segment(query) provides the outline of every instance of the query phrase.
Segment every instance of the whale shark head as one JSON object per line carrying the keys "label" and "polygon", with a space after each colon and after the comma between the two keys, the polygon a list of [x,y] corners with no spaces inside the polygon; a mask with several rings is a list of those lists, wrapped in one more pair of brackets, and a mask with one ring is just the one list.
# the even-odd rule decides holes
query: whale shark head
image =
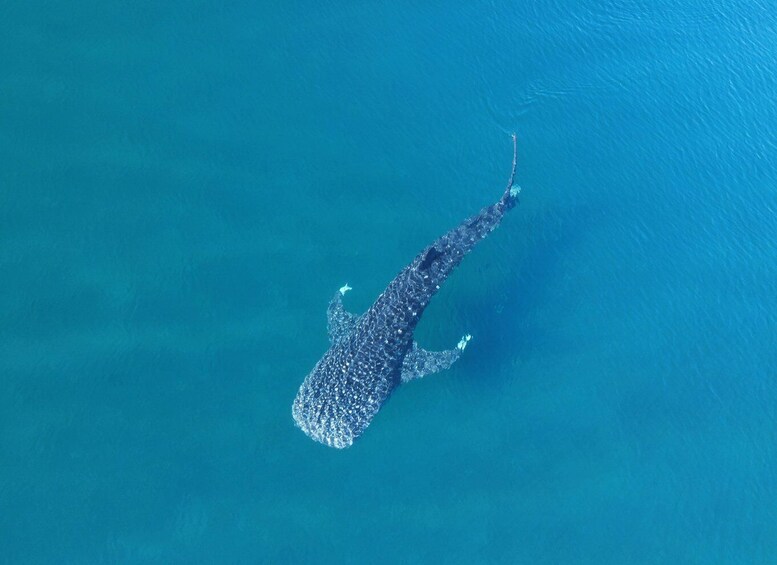
{"label": "whale shark head", "polygon": [[367,358],[349,356],[348,350],[335,345],[328,351],[302,383],[292,405],[292,415],[297,426],[312,439],[328,446],[338,448],[348,448],[364,432],[387,398],[400,381],[398,374],[391,373],[385,378],[378,378],[384,373]]}

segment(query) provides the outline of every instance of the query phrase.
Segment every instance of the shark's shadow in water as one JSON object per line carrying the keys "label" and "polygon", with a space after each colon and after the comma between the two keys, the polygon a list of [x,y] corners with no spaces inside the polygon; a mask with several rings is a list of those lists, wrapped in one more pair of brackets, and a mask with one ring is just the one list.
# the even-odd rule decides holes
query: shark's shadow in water
{"label": "shark's shadow in water", "polygon": [[[481,385],[500,387],[499,376],[515,359],[526,358],[543,351],[572,350],[575,344],[559,342],[559,335],[551,325],[553,321],[536,315],[557,299],[552,290],[559,287],[554,283],[566,275],[563,270],[564,256],[574,252],[580,241],[582,230],[586,229],[584,220],[596,209],[590,202],[558,211],[554,210],[534,219],[528,229],[542,230],[527,246],[525,255],[508,252],[485,263],[480,269],[484,278],[492,271],[503,286],[497,294],[481,292],[462,293],[457,307],[464,319],[463,323],[477,338],[477,347],[464,363],[470,377]],[[506,254],[511,258],[506,264],[503,260]],[[512,235],[511,240],[520,236]]]}

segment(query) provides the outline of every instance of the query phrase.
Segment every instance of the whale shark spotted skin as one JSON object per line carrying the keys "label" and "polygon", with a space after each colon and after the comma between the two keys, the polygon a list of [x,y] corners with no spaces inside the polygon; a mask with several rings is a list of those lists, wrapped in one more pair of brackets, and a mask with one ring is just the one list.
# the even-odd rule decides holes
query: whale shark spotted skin
{"label": "whale shark spotted skin", "polygon": [[350,288],[347,284],[335,293],[328,307],[328,330],[331,346],[304,380],[292,405],[292,414],[296,424],[312,439],[335,448],[347,448],[363,433],[379,410],[399,384],[448,368],[458,359],[471,337],[466,334],[454,349],[432,352],[421,349],[413,340],[413,333],[431,297],[468,252],[500,224],[504,214],[516,204],[520,188],[513,185],[516,165],[516,137],[513,133],[513,158],[511,175],[502,197],[442,236],[424,249],[397,275],[369,309],[361,317],[350,313],[343,308],[342,297]]}

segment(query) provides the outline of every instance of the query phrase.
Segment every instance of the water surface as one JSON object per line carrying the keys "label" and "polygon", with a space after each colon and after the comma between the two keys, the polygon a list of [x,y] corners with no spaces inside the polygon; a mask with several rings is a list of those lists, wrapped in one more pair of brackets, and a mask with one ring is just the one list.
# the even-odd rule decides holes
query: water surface
{"label": "water surface", "polygon": [[[0,563],[772,563],[777,553],[777,235],[776,17],[768,2],[685,3],[558,2],[359,3],[137,2],[121,7],[98,2],[5,3],[0,13]],[[354,289],[345,302],[360,313],[423,245],[500,195],[508,174],[511,131],[518,132],[521,204],[451,277],[426,314],[417,337],[426,348],[451,348],[466,331],[475,338],[452,370],[400,388],[355,447],[341,452],[313,443],[293,426],[290,409],[297,387],[327,346],[324,309],[332,293],[347,281]]]}

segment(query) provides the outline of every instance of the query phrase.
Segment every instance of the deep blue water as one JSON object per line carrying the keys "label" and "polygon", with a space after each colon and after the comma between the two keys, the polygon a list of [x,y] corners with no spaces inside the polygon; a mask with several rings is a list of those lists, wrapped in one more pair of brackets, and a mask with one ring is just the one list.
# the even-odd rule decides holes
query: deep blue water
{"label": "deep blue water", "polygon": [[[776,563],[777,555],[777,7],[772,2],[693,2],[293,2],[238,2],[6,2],[0,5],[0,563]],[[518,133],[522,204],[463,263],[432,303],[416,335],[424,348],[448,348],[469,331],[475,338],[453,369],[400,388],[353,449],[338,451],[318,445],[294,428],[289,409],[300,382],[327,347],[325,311],[330,295],[346,281],[354,288],[345,301],[354,312],[364,311],[398,270],[432,239],[499,196],[509,171],[511,131]]]}

